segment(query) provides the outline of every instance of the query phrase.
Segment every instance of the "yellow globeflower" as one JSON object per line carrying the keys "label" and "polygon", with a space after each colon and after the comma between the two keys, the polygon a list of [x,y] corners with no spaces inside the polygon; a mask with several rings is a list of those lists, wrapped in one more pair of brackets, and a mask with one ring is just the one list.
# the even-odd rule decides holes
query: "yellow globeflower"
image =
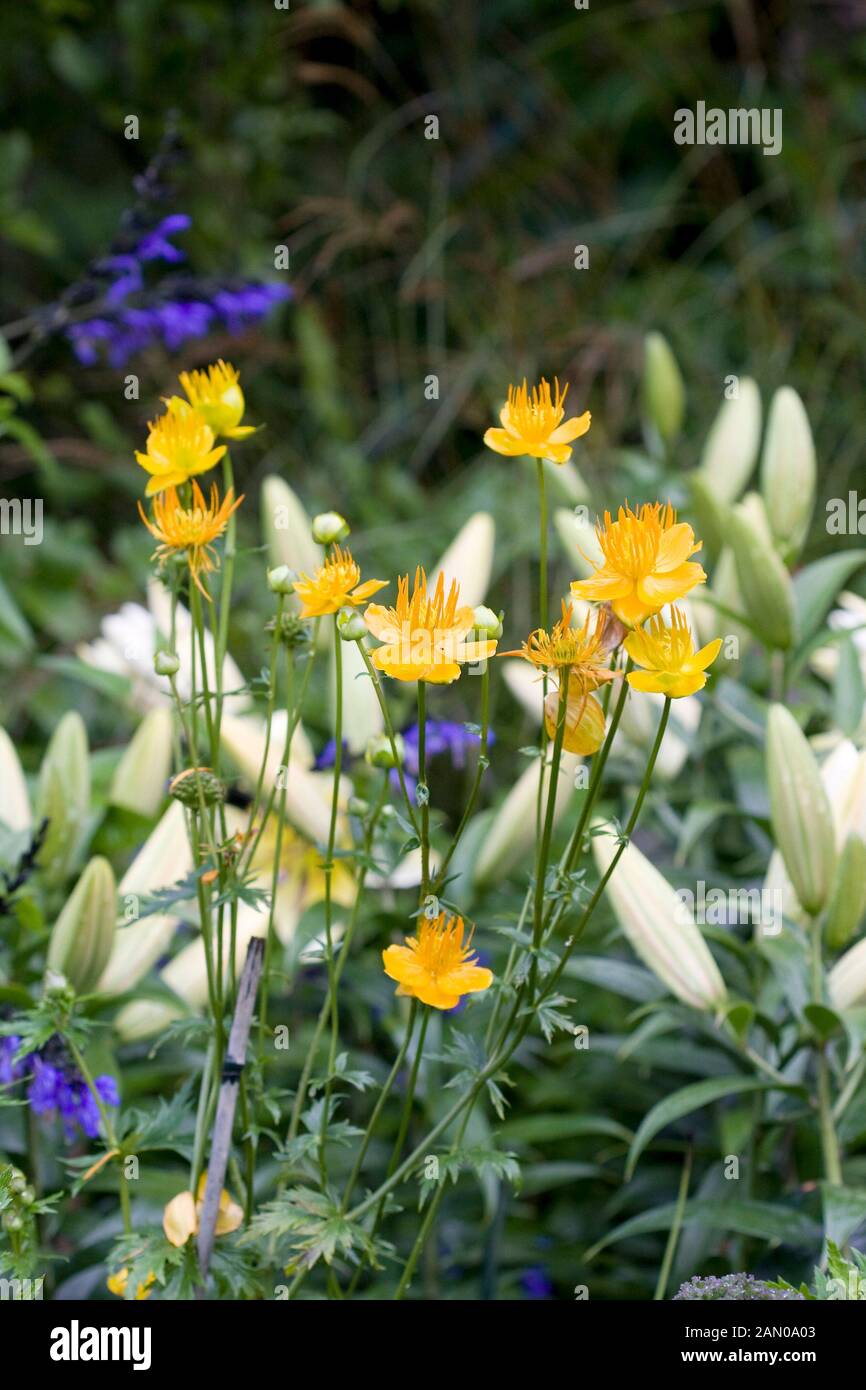
{"label": "yellow globeflower", "polygon": [[406,938],[405,946],[392,945],[382,952],[385,973],[399,984],[397,994],[413,997],[434,1008],[446,1010],[456,1006],[464,994],[486,990],[491,984],[494,976],[490,970],[476,965],[477,958],[471,950],[471,934],[463,945],[464,925],[461,917],[447,917],[443,911],[434,919],[422,918],[417,937]]}
{"label": "yellow globeflower", "polygon": [[[604,739],[605,717],[601,705],[591,692],[620,675],[609,667],[610,654],[618,643],[621,629],[604,608],[588,615],[580,629],[571,626],[572,608],[563,601],[561,618],[549,633],[541,628],[532,633],[519,652],[503,653],[503,655],[519,655],[538,668],[558,671],[560,685],[566,679],[568,692],[564,720],[563,747],[569,752],[585,755],[596,751]],[[550,738],[555,737],[559,713],[559,691],[551,691],[546,698],[544,708],[545,724]]]}
{"label": "yellow globeflower", "polygon": [[409,596],[409,575],[399,578],[397,602],[394,609],[371,603],[364,612],[364,620],[371,633],[384,643],[371,654],[374,666],[395,679],[408,682],[422,680],[432,683],[450,683],[459,677],[461,664],[478,662],[494,654],[497,644],[495,640],[465,642],[465,638],[474,625],[474,608],[467,606],[459,607],[459,585],[453,580],[446,600],[443,574],[440,572],[432,597],[428,594],[426,573],[419,567],[415,573],[413,593]]}
{"label": "yellow globeflower", "polygon": [[678,698],[693,694],[704,686],[707,678],[705,672],[715,659],[722,645],[722,639],[718,637],[696,652],[690,628],[683,612],[675,607],[671,611],[671,626],[667,627],[659,613],[646,626],[633,631],[625,641],[625,648],[634,661],[646,670],[630,672],[627,677],[629,684],[636,690]]}
{"label": "yellow globeflower", "polygon": [[702,548],[689,524],[676,522],[676,513],[670,505],[656,502],[634,511],[628,507],[620,507],[615,522],[607,511],[596,529],[597,540],[605,561],[589,579],[572,582],[573,594],[585,599],[611,603],[614,613],[627,625],[634,626],[666,605],[684,596],[697,585],[706,582],[706,574],[699,563],[689,561],[689,557]]}
{"label": "yellow globeflower", "polygon": [[548,381],[544,378],[529,391],[525,378],[521,387],[509,386],[508,399],[500,414],[502,428],[491,428],[486,431],[483,442],[494,451],[507,456],[527,456],[563,464],[571,458],[571,443],[589,430],[592,416],[589,411],[563,422],[565,400],[569,386],[562,390],[555,378],[553,393]]}
{"label": "yellow globeflower", "polygon": [[215,434],[202,415],[179,397],[172,397],[167,401],[165,414],[149,424],[146,452],[136,451],[136,460],[151,475],[146,488],[146,495],[151,496],[168,488],[178,486],[194,476],[210,470],[222,457],[226,451],[225,446],[215,447]]}
{"label": "yellow globeflower", "polygon": [[[164,1209],[163,1222],[164,1233],[171,1244],[177,1247],[184,1245],[191,1236],[197,1233],[204,1199],[207,1176],[206,1172],[200,1176],[196,1197],[191,1191],[181,1192],[169,1201]],[[215,1232],[217,1236],[230,1233],[239,1227],[243,1219],[243,1210],[224,1188],[220,1195]]]}
{"label": "yellow globeflower", "polygon": [[215,434],[232,439],[242,439],[255,432],[255,426],[241,426],[245,405],[243,393],[239,383],[239,373],[232,365],[220,359],[206,369],[180,373],[179,380],[191,406],[200,414]]}
{"label": "yellow globeflower", "polygon": [[387,585],[387,581],[370,580],[359,584],[361,574],[360,569],[348,549],[343,550],[335,545],[329,557],[316,571],[313,577],[305,574],[293,585],[302,602],[301,618],[311,618],[336,613],[345,605],[357,606]]}
{"label": "yellow globeflower", "polygon": [[[124,1266],[116,1273],[107,1278],[106,1283],[110,1292],[120,1297],[124,1297],[128,1286],[129,1272],[128,1267]],[[138,1284],[135,1295],[136,1302],[149,1298],[155,1279],[155,1275],[150,1273]]]}
{"label": "yellow globeflower", "polygon": [[198,483],[192,482],[192,506],[184,507],[181,503],[174,487],[154,499],[154,520],[150,522],[139,501],[139,511],[144,524],[159,543],[155,556],[162,562],[171,554],[181,551],[186,551],[190,573],[195,583],[206,598],[210,597],[199,579],[200,572],[209,573],[217,567],[217,560],[212,550],[212,543],[221,536],[231,515],[243,501],[243,495],[235,500],[230,488],[221,504],[216,484],[212,485],[209,502],[207,504]]}

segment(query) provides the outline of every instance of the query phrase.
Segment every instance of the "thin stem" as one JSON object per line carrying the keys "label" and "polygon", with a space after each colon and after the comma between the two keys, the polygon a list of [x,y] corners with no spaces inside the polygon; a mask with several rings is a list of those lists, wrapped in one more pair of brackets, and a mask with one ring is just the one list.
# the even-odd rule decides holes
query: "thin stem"
{"label": "thin stem", "polygon": [[417,1018],[417,1000],[413,999],[403,1041],[387,1078],[378,1097],[362,1140],[342,1198],[341,1213],[345,1213],[364,1161],[368,1149],[383,1109],[395,1081],[403,1065]]}
{"label": "thin stem", "polygon": [[331,1038],[324,1092],[319,1145],[319,1165],[323,1190],[327,1184],[327,1136],[333,1077],[337,1053],[339,1020],[334,964],[332,916],[333,912],[332,893],[333,859],[335,846],[342,761],[342,712],[343,706],[342,641],[334,614],[334,638],[336,683],[334,736],[335,740],[335,755],[330,820],[325,862],[323,866],[325,877],[325,918],[329,1008],[331,1023]]}
{"label": "thin stem", "polygon": [[409,795],[403,771],[402,762],[397,749],[395,732],[381,682],[363,641],[359,641],[358,646],[374,688],[383,718],[409,819],[414,831],[420,840],[420,828],[415,815],[415,808]]}
{"label": "thin stem", "polygon": [[692,1150],[689,1146],[685,1156],[680,1181],[676,1206],[653,1298],[655,1302],[664,1300],[667,1285],[681,1231],[688,1191],[692,1165]]}
{"label": "thin stem", "polygon": [[[817,1096],[825,1181],[832,1185],[841,1186],[843,1179],[840,1149],[834,1118],[829,1061],[826,1042],[819,1042],[816,1046],[817,1070]],[[808,929],[811,934],[812,956],[812,996],[815,1004],[824,1004],[822,945],[822,921],[812,917],[808,923]]]}
{"label": "thin stem", "polygon": [[438,893],[444,883],[451,860],[474,810],[484,772],[488,765],[489,717],[489,663],[485,661],[482,676],[482,707],[480,744],[475,773],[466,805],[451,843],[438,869],[432,891]]}
{"label": "thin stem", "polygon": [[427,783],[426,748],[426,686],[424,680],[418,680],[417,686],[418,732],[418,780],[416,798],[420,811],[421,875],[419,901],[423,904],[427,896],[430,876],[429,803],[429,789]]}

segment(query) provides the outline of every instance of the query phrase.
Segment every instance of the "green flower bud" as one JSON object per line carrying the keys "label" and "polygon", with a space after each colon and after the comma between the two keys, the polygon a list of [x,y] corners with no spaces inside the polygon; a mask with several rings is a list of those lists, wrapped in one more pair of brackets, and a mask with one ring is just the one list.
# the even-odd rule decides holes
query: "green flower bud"
{"label": "green flower bud", "polygon": [[644,409],[648,422],[664,442],[672,442],[680,433],[685,412],[685,390],[681,373],[675,358],[665,338],[656,331],[647,335],[645,342],[644,375],[643,384]]}
{"label": "green flower bud", "polygon": [[361,614],[353,608],[344,608],[337,614],[337,628],[342,640],[346,642],[356,642],[362,640],[367,634],[368,630]]}
{"label": "green flower bud", "polygon": [[35,819],[37,823],[47,818],[48,825],[38,862],[49,881],[57,883],[67,875],[73,859],[90,806],[90,775],[88,741],[83,719],[75,710],[62,717],[49,743],[40,768]]}
{"label": "green flower bud", "polygon": [[294,592],[294,584],[297,577],[296,572],[284,564],[268,570],[267,575],[267,580],[270,590],[277,594],[286,595]]}
{"label": "green flower bud", "polygon": [[761,465],[761,488],[772,533],[786,562],[791,563],[797,556],[806,537],[814,508],[817,473],[814,444],[807,414],[799,395],[791,387],[782,387],[774,395],[770,408]]}
{"label": "green flower bud", "polygon": [[852,833],[847,839],[839,856],[835,879],[825,921],[825,937],[828,948],[835,952],[844,949],[854,935],[866,908],[866,845],[859,835]]}
{"label": "green flower bud", "polygon": [[109,803],[149,817],[156,815],[166,795],[166,786],[170,772],[172,751],[172,715],[167,705],[159,705],[145,716],[117,765],[109,794]]}
{"label": "green flower bud", "polygon": [[170,677],[176,674],[180,667],[180,658],[174,653],[162,650],[156,652],[154,656],[154,671],[159,676]]}
{"label": "green flower bud", "polygon": [[169,785],[170,795],[188,808],[194,810],[200,809],[201,801],[208,807],[225,801],[226,786],[209,768],[189,768],[178,774]]}
{"label": "green flower bud", "polygon": [[320,544],[325,546],[339,542],[349,535],[350,529],[344,518],[334,511],[316,515],[312,523],[312,531],[313,539]]}
{"label": "green flower bud", "polygon": [[78,994],[86,993],[94,988],[109,958],[114,940],[117,915],[116,884],[111,866],[105,858],[98,856],[90,860],[54,924],[49,944],[47,963],[51,970],[62,973]]}
{"label": "green flower bud", "polygon": [[284,610],[280,617],[278,622],[276,618],[269,620],[264,629],[269,633],[278,630],[280,643],[292,649],[301,648],[309,644],[311,637],[310,624],[291,611]]}
{"label": "green flower bud", "polygon": [[813,917],[823,908],[831,893],[836,867],[836,856],[832,812],[816,761],[808,741],[793,716],[784,705],[773,704],[768,715],[766,752],[771,821],[775,841],[782,855],[787,873],[801,906]]}
{"label": "green flower bud", "polygon": [[[383,769],[388,769],[402,766],[405,752],[403,739],[401,735],[396,733],[393,750],[389,736],[382,734],[369,739],[365,752],[365,761],[371,766]],[[395,759],[395,750],[397,755]]]}
{"label": "green flower bud", "polygon": [[368,802],[360,797],[353,796],[349,798],[347,805],[347,810],[350,815],[360,818],[366,817],[370,810],[370,806]]}
{"label": "green flower bud", "polygon": [[778,553],[773,546],[760,498],[754,493],[732,510],[729,526],[729,538],[734,557],[739,588],[742,595],[746,616],[763,642],[771,648],[788,649],[794,640],[795,615],[793,593],[790,577]]}
{"label": "green flower bud", "polygon": [[483,605],[475,607],[473,625],[476,631],[491,639],[497,639],[501,637],[503,632],[503,626],[501,618],[488,607]]}
{"label": "green flower bud", "polygon": [[711,428],[704,447],[698,471],[700,477],[709,487],[719,502],[723,504],[731,503],[737,500],[750,478],[758,455],[761,431],[761,399],[757,385],[749,378],[741,378],[738,383],[737,395],[724,401]]}

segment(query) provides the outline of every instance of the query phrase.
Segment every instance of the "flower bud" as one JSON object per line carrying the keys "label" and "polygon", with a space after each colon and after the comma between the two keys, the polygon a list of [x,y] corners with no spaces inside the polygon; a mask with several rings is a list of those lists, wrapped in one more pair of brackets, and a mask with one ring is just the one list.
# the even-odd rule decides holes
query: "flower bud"
{"label": "flower bud", "polygon": [[[385,734],[380,734],[370,739],[367,744],[365,752],[365,761],[371,766],[382,769],[390,769],[403,765],[405,754],[404,742],[400,734],[395,735],[393,750],[389,737]],[[397,755],[395,759],[395,750]]]}
{"label": "flower bud", "polygon": [[311,640],[311,630],[309,622],[299,617],[296,613],[284,610],[279,616],[269,620],[264,629],[269,632],[278,631],[278,639],[285,647],[295,650],[308,646]]}
{"label": "flower bud", "polygon": [[[566,703],[562,747],[569,752],[586,756],[597,751],[604,740],[606,723],[602,707],[595,695],[582,691],[571,681]],[[550,741],[555,740],[559,716],[560,692],[555,688],[548,693],[544,704],[545,726]]]}
{"label": "flower bud", "polygon": [[26,831],[33,824],[28,793],[23,771],[13,743],[6,731],[0,726],[0,787],[2,787],[2,806],[0,806],[0,821],[11,831]]}
{"label": "flower bud", "polygon": [[361,613],[352,608],[344,608],[337,614],[337,628],[341,638],[345,642],[357,642],[366,637],[368,630]]}
{"label": "flower bud", "polygon": [[368,802],[362,798],[355,796],[351,796],[347,803],[347,814],[360,818],[367,816],[370,810],[370,806]]}
{"label": "flower bud", "polygon": [[[519,777],[490,821],[475,864],[473,883],[478,886],[503,878],[529,854],[535,841],[536,810],[541,772],[541,757],[536,757]],[[574,775],[580,759],[575,755],[563,751],[555,800],[554,823],[560,821],[569,806],[574,790]],[[542,790],[543,804],[546,804],[550,775],[549,758],[544,769]]]}
{"label": "flower bud", "polygon": [[752,495],[731,511],[729,534],[736,567],[737,579],[745,608],[745,615],[763,642],[770,647],[786,650],[793,643],[795,618],[793,591],[790,577],[778,553],[773,546],[762,504],[756,494]]}
{"label": "flower bud", "polygon": [[433,569],[428,578],[428,592],[433,593],[440,573],[444,575],[447,591],[453,579],[459,584],[461,605],[472,606],[483,603],[490,582],[495,538],[495,524],[489,512],[479,511],[468,519]]}
{"label": "flower bud", "polygon": [[761,400],[757,385],[749,378],[741,378],[738,383],[736,396],[724,401],[711,428],[704,447],[698,472],[722,504],[736,501],[751,476],[759,450],[761,429]]}
{"label": "flower bud", "polygon": [[36,810],[36,821],[48,820],[48,826],[39,856],[40,867],[51,882],[58,882],[66,876],[73,859],[90,806],[90,775],[88,741],[83,721],[77,711],[69,711],[60,721],[48,745],[40,768]]}
{"label": "flower bud", "polygon": [[267,580],[270,590],[277,594],[286,595],[294,592],[294,583],[297,577],[296,573],[284,564],[267,570]]}
{"label": "flower bud", "polygon": [[815,758],[807,740],[793,716],[783,705],[773,704],[768,715],[766,752],[771,821],[774,837],[799,902],[806,912],[814,916],[823,908],[831,893],[836,866],[833,821],[830,805]]}
{"label": "flower bud", "polygon": [[177,674],[180,668],[180,659],[175,653],[160,650],[155,653],[153,663],[155,675],[169,677]]}
{"label": "flower bud", "polygon": [[269,560],[273,567],[285,566],[300,573],[314,573],[321,560],[321,553],[313,541],[310,519],[296,495],[282,478],[271,474],[263,480],[261,494],[262,527]]}
{"label": "flower bud", "polygon": [[203,800],[205,807],[224,802],[226,794],[225,784],[208,768],[188,768],[175,776],[169,784],[169,794],[183,805],[192,810],[199,810]]}
{"label": "flower bud", "polygon": [[143,719],[117,765],[109,794],[109,803],[148,817],[156,815],[166,795],[172,752],[172,715],[168,705],[160,705],[151,710]]}
{"label": "flower bud", "polygon": [[834,884],[825,919],[825,937],[828,948],[836,953],[844,948],[854,935],[866,908],[866,845],[859,835],[852,833],[847,839],[839,855]]}
{"label": "flower bud", "polygon": [[643,387],[644,409],[647,420],[664,442],[672,442],[680,433],[685,411],[685,388],[678,364],[665,338],[660,333],[654,332],[645,336],[645,349]]}
{"label": "flower bud", "polygon": [[[726,985],[689,909],[664,877],[633,843],[628,843],[619,860],[605,890],[622,929],[636,953],[648,968],[683,1002],[699,1010],[719,1012],[727,1000]],[[600,873],[606,872],[618,850],[618,838],[610,833],[594,834],[592,841],[594,854]]]}
{"label": "flower bud", "polygon": [[89,861],[54,925],[48,948],[47,965],[52,970],[63,974],[78,994],[87,993],[95,987],[111,953],[117,918],[117,895],[113,871],[105,858],[98,856]]}
{"label": "flower bud", "polygon": [[761,488],[772,533],[786,562],[790,563],[798,555],[808,530],[814,506],[816,483],[816,464],[814,444],[807,414],[799,395],[791,387],[782,387],[774,395],[770,408],[761,465]]}
{"label": "flower bud", "polygon": [[473,625],[474,629],[488,638],[498,639],[502,636],[503,626],[501,618],[485,605],[475,606]]}
{"label": "flower bud", "polygon": [[349,525],[341,515],[333,511],[316,515],[312,523],[312,533],[314,541],[324,546],[337,543],[346,538],[350,532]]}
{"label": "flower bud", "polygon": [[859,941],[838,960],[828,974],[828,994],[832,1007],[839,1011],[861,1006],[866,1004],[866,938]]}

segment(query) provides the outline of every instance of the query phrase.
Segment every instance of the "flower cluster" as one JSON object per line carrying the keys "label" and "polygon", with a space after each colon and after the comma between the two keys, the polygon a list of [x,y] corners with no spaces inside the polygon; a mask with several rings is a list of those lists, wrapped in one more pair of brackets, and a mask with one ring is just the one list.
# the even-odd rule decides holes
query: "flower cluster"
{"label": "flower cluster", "polygon": [[681,1285],[673,1301],[804,1301],[804,1295],[795,1289],[778,1289],[749,1273],[735,1273],[722,1276],[696,1276]]}
{"label": "flower cluster", "polygon": [[[14,1056],[21,1046],[21,1038],[13,1035],[0,1039],[0,1086],[9,1086],[21,1081],[26,1081],[25,1095],[35,1114],[50,1120],[60,1115],[66,1142],[72,1142],[78,1129],[90,1139],[99,1135],[100,1115],[97,1100],[84,1078],[58,1045],[52,1041],[40,1052],[31,1053],[16,1061]],[[118,1107],[120,1099],[116,1083],[111,1075],[100,1075],[93,1080],[99,1099],[104,1106]]]}

